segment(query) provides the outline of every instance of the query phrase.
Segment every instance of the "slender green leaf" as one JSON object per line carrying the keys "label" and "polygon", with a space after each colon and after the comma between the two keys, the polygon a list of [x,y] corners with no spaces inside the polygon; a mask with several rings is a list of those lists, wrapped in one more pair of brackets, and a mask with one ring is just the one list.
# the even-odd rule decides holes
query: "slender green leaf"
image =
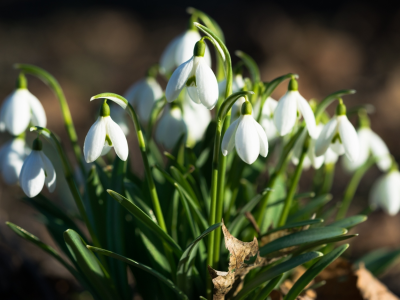
{"label": "slender green leaf", "polygon": [[111,190],[106,190],[110,195],[130,212],[134,217],[145,225],[160,238],[165,241],[167,245],[171,248],[178,257],[182,256],[182,251],[180,247],[166,232],[162,230],[160,226],[155,223],[152,219],[137,206],[126,198],[119,194]]}
{"label": "slender green leaf", "polygon": [[336,221],[326,226],[333,227],[339,227],[349,229],[367,220],[368,217],[364,215],[357,215]]}
{"label": "slender green leaf", "polygon": [[190,270],[193,264],[197,247],[199,242],[207,235],[214,230],[220,227],[222,223],[218,223],[211,226],[199,236],[190,244],[181,257],[178,264],[177,273],[177,284],[181,289],[185,290],[187,282],[188,277],[190,277]]}
{"label": "slender green leaf", "polygon": [[248,282],[244,286],[242,290],[238,293],[234,300],[244,299],[246,295],[259,286],[267,281],[272,279],[311,260],[322,256],[323,254],[319,252],[310,252],[291,258],[288,260],[272,267],[263,272],[258,274]]}
{"label": "slender green leaf", "polygon": [[350,245],[346,244],[335,249],[327,254],[309,268],[295,283],[289,291],[287,295],[285,296],[285,300],[295,300],[298,296],[309,283],[323,270],[341,255]]}
{"label": "slender green leaf", "polygon": [[241,51],[237,50],[238,51],[235,51],[236,56],[237,56],[242,59],[242,60],[246,66],[249,70],[251,75],[252,81],[255,83],[260,81],[260,72],[258,67],[254,59],[247,54]]}
{"label": "slender green leaf", "polygon": [[299,219],[306,218],[308,217],[318,209],[327,203],[331,200],[332,200],[332,195],[330,194],[325,194],[312,199],[303,207],[295,213],[290,215],[288,219],[292,222],[298,221]]}
{"label": "slender green leaf", "polygon": [[88,279],[95,289],[101,296],[102,299],[121,299],[115,289],[113,282],[112,282],[108,273],[93,253],[86,248],[86,244],[79,235],[73,230],[68,230],[64,232],[64,238],[68,248],[74,260],[79,267],[81,273]]}
{"label": "slender green leaf", "polygon": [[87,248],[94,252],[114,258],[131,265],[135,267],[139,268],[151,274],[168,286],[169,288],[173,290],[180,299],[188,299],[186,295],[176,286],[175,286],[173,282],[166,278],[158,272],[147,266],[133,260],[112,252],[107,250],[95,247],[89,246],[88,244]]}
{"label": "slender green leaf", "polygon": [[[306,220],[298,222],[287,224],[283,226],[270,230],[264,234],[263,235],[263,236],[266,235],[282,230],[295,228],[297,227],[301,227],[309,225],[319,224],[325,221],[322,219],[309,219],[311,220]],[[336,226],[339,227],[341,226]]]}
{"label": "slender green leaf", "polygon": [[391,265],[400,257],[400,249],[395,250],[391,251],[387,249],[379,249],[370,253],[357,260],[355,264],[364,263],[366,268],[375,276],[379,276]]}
{"label": "slender green leaf", "polygon": [[346,235],[329,238],[323,239],[315,242],[309,243],[304,244],[293,252],[293,255],[297,255],[301,253],[306,251],[315,250],[319,249],[324,246],[330,244],[343,241],[358,236],[358,234],[354,234],[352,235]]}
{"label": "slender green leaf", "polygon": [[282,249],[289,247],[301,245],[307,243],[314,242],[332,237],[341,236],[347,233],[347,230],[342,228],[328,227],[324,227],[322,228],[312,228],[307,230],[294,233],[284,236],[273,241],[260,248],[260,256],[267,256],[267,255]]}
{"label": "slender green leaf", "polygon": [[261,291],[257,293],[253,299],[254,300],[263,299],[267,299],[269,295],[272,291],[279,283],[283,277],[283,274],[281,274],[274,278],[269,281],[265,287],[260,290]]}

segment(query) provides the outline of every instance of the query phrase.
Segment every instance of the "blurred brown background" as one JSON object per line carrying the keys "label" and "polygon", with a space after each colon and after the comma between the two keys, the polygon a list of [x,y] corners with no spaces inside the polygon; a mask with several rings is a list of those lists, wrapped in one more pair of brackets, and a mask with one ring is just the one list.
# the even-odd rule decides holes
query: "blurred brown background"
{"label": "blurred brown background", "polygon": [[[358,94],[344,98],[348,107],[363,103],[374,104],[376,111],[371,117],[373,130],[383,137],[396,159],[400,161],[400,141],[398,137],[400,126],[400,55],[400,8],[395,6],[386,7],[384,1],[373,6],[362,2],[338,1],[315,5],[288,0],[283,4],[265,1],[203,1],[201,5],[190,4],[212,16],[221,26],[235,63],[234,51],[239,49],[251,55],[260,66],[263,80],[267,81],[288,72],[300,74],[300,92],[307,98],[321,99],[331,92],[345,88],[355,88]],[[30,63],[46,69],[58,79],[67,97],[81,144],[94,119],[97,105],[88,101],[90,97],[101,92],[124,93],[129,86],[144,75],[147,68],[158,60],[163,50],[170,40],[183,31],[187,23],[186,2],[144,1],[138,3],[126,1],[88,1],[4,1],[0,1],[0,98],[4,99],[13,89],[17,73],[11,66],[15,63]],[[0,299],[22,299],[26,288],[32,289],[32,299],[90,299],[84,294],[79,294],[79,289],[70,276],[59,264],[36,248],[15,236],[3,223],[8,220],[22,226],[52,245],[51,239],[40,223],[33,209],[19,200],[23,195],[19,187],[10,187],[0,183]],[[352,242],[349,254],[354,258],[378,247],[400,248],[400,218],[387,216],[380,212],[373,212],[368,222],[356,227],[361,236]],[[67,136],[63,124],[59,105],[51,91],[40,80],[29,77],[29,90],[42,101],[47,114],[48,127],[66,140]],[[352,208],[353,214],[365,207],[370,186],[381,173],[375,168],[363,179]],[[400,268],[397,264],[382,278],[392,291],[400,294],[398,282]],[[336,175],[333,193],[336,198],[341,197],[350,176],[339,170]],[[274,95],[277,99],[284,93],[286,86],[282,84]],[[135,148],[135,139],[130,136],[130,148]],[[141,163],[133,161],[136,169],[141,170]],[[0,140],[2,144],[8,137],[2,133]],[[21,295],[12,295],[19,289]],[[15,279],[27,278],[19,283]]]}

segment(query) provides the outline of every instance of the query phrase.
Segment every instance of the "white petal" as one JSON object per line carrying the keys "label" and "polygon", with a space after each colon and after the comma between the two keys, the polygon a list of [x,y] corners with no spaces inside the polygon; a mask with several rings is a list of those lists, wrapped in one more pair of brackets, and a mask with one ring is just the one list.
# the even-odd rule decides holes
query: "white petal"
{"label": "white petal", "polygon": [[313,112],[308,102],[297,92],[297,100],[298,108],[301,113],[302,114],[304,119],[310,136],[315,139],[317,138],[317,134],[315,117]]}
{"label": "white petal", "polygon": [[29,124],[31,117],[29,99],[29,91],[25,89],[17,89],[6,99],[4,105],[3,103],[2,112],[4,109],[4,119],[5,127],[12,135],[16,136],[20,134],[25,131]]}
{"label": "white petal", "polygon": [[201,104],[201,101],[198,94],[198,90],[196,86],[189,86],[191,87],[187,87],[187,92],[189,96],[189,97],[193,102],[197,104]]}
{"label": "white petal", "polygon": [[170,102],[174,101],[179,95],[181,91],[184,87],[192,70],[193,66],[193,57],[187,61],[179,66],[173,73],[167,85],[165,94],[166,96],[167,101]]}
{"label": "white petal", "polygon": [[[235,93],[240,91],[245,85],[245,83],[241,74],[236,74],[233,79],[232,84],[232,93]],[[224,89],[225,91],[225,88]]]}
{"label": "white petal", "polygon": [[99,117],[95,123],[91,127],[85,139],[84,146],[84,154],[86,162],[90,163],[96,160],[100,155],[102,151],[104,143],[106,136],[106,123],[103,117]]}
{"label": "white petal", "polygon": [[221,146],[222,154],[225,156],[229,154],[234,148],[235,144],[235,139],[236,131],[240,121],[242,120],[242,117],[238,117],[233,123],[232,122],[226,131],[223,137]]}
{"label": "white petal", "polygon": [[151,112],[155,102],[162,97],[162,90],[159,84],[155,80],[154,78],[147,78],[145,82],[147,83],[141,87],[138,91],[136,95],[137,101],[137,109],[139,117],[143,124],[147,124],[149,120]]}
{"label": "white petal", "polygon": [[127,116],[125,110],[123,110],[120,106],[112,105],[114,106],[110,107],[110,117],[120,126],[126,136],[129,132],[129,126],[127,120]]}
{"label": "white petal", "polygon": [[267,135],[268,140],[271,141],[278,137],[278,133],[273,120],[266,117],[263,117],[261,120],[261,125],[264,129]]}
{"label": "white petal", "polygon": [[370,131],[370,148],[372,153],[374,157],[378,158],[377,164],[380,170],[382,171],[386,171],[390,168],[392,161],[391,159],[389,150],[385,143],[376,133],[371,130]]}
{"label": "white petal", "polygon": [[262,112],[262,115],[270,118],[272,117],[276,108],[278,104],[278,101],[270,97],[268,97],[264,104]]}
{"label": "white petal", "polygon": [[289,91],[280,99],[274,113],[274,122],[277,129],[281,136],[283,136],[291,132],[292,129],[295,124],[296,120],[297,112],[297,96],[295,92]]}
{"label": "white petal", "polygon": [[331,143],[333,138],[337,132],[337,118],[333,117],[324,127],[321,132],[316,142],[315,147],[315,153],[317,157],[323,155],[327,150]]}
{"label": "white petal", "polygon": [[357,134],[359,142],[359,150],[358,157],[355,161],[356,165],[360,166],[364,164],[367,160],[369,156],[370,152],[371,138],[372,131],[368,128],[362,128],[358,130]]}
{"label": "white petal", "polygon": [[164,74],[166,74],[172,72],[175,67],[177,66],[175,58],[176,51],[177,47],[180,42],[182,35],[180,35],[172,40],[168,45],[162,54],[160,62],[160,71]]}
{"label": "white petal", "polygon": [[196,72],[196,84],[200,101],[206,107],[211,110],[216,104],[218,100],[218,83],[214,73],[213,72],[210,67],[205,64],[204,60],[199,62]]}
{"label": "white petal", "polygon": [[190,147],[201,140],[202,140],[208,126],[211,120],[211,116],[210,111],[203,106],[204,105],[194,103],[188,96],[183,100],[183,115],[184,121],[188,130],[187,145]]}
{"label": "white petal", "polygon": [[106,155],[113,147],[108,145],[108,144],[109,143],[105,142],[100,156]]}
{"label": "white petal", "polygon": [[323,155],[325,164],[333,164],[337,162],[338,158],[338,154],[336,153],[329,147],[326,151],[324,157]]}
{"label": "white petal", "polygon": [[4,180],[7,184],[12,185],[18,183],[20,173],[24,160],[26,156],[25,151],[25,143],[24,139],[20,138],[16,138],[8,142],[1,148],[0,153],[0,169]]}
{"label": "white petal", "polygon": [[41,158],[43,162],[43,166],[45,173],[45,182],[50,192],[52,192],[55,190],[56,186],[56,173],[52,163],[44,153],[43,151],[40,151]]}
{"label": "white petal", "polygon": [[240,158],[246,163],[251,164],[256,160],[259,154],[260,150],[260,140],[256,129],[253,122],[252,116],[248,115],[244,115],[241,119],[237,128],[235,138],[235,144],[236,150]]}
{"label": "white petal", "polygon": [[342,143],[343,147],[344,147],[346,156],[352,161],[356,161],[359,154],[359,142],[358,138],[357,133],[354,127],[349,121],[347,117],[348,116],[343,115],[337,117],[338,121],[338,129]]}
{"label": "white petal", "polygon": [[122,130],[111,118],[112,117],[105,117],[106,121],[106,132],[110,138],[112,142],[112,145],[117,155],[121,160],[126,161],[129,151],[127,141],[125,136]]}
{"label": "white petal", "polygon": [[137,102],[138,98],[137,95],[138,93],[146,83],[145,80],[146,79],[142,79],[132,85],[125,93],[124,96],[133,107],[136,107]]}
{"label": "white petal", "polygon": [[30,155],[26,159],[22,167],[20,175],[20,184],[24,192],[28,197],[32,198],[36,196],[40,193],[43,188],[45,180],[45,175],[43,163],[40,153],[42,151],[32,151]]}
{"label": "white petal", "polygon": [[46,127],[47,121],[46,115],[43,107],[40,101],[32,94],[28,91],[29,95],[27,98],[29,100],[31,112],[31,120],[33,125],[35,126]]}
{"label": "white petal", "polygon": [[225,96],[226,84],[226,80],[225,78],[223,79],[222,80],[218,82],[219,95],[220,97],[224,97]]}
{"label": "white petal", "polygon": [[400,208],[400,188],[399,190],[400,182],[400,173],[397,171],[393,171],[381,177],[373,186],[371,190],[370,199],[370,204],[381,207],[385,212],[391,215],[396,215]]}
{"label": "white petal", "polygon": [[254,120],[252,116],[253,123],[257,131],[259,137],[260,143],[260,155],[264,157],[267,157],[268,153],[268,143],[267,136],[264,130],[260,124],[255,120]]}

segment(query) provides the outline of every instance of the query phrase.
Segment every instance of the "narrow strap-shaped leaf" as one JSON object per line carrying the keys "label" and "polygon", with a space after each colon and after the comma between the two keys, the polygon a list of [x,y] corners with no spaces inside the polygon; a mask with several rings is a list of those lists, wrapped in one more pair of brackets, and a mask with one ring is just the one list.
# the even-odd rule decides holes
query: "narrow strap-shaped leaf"
{"label": "narrow strap-shaped leaf", "polygon": [[298,256],[291,258],[288,260],[272,267],[263,272],[258,274],[253,278],[246,283],[241,291],[237,295],[234,300],[244,299],[246,295],[259,286],[267,281],[272,279],[290,270],[311,260],[322,256],[323,254],[320,252],[316,252],[308,252]]}
{"label": "narrow strap-shaped leaf", "polygon": [[80,235],[73,230],[68,230],[64,232],[64,238],[68,248],[74,260],[79,267],[81,273],[88,279],[91,284],[100,295],[102,299],[121,299],[117,292],[116,293],[115,287],[108,273],[93,253],[86,248],[86,244],[83,240]]}
{"label": "narrow strap-shaped leaf", "polygon": [[191,267],[193,264],[198,243],[207,235],[214,230],[220,227],[222,223],[218,223],[211,226],[194,240],[187,248],[184,252],[179,261],[177,269],[177,282],[178,286],[182,289],[185,289],[186,280]]}
{"label": "narrow strap-shaped leaf", "polygon": [[253,82],[256,83],[260,81],[260,72],[258,67],[254,59],[247,54],[239,50],[238,50],[235,52],[236,56],[237,56],[242,59],[242,60],[250,72],[251,76]]}
{"label": "narrow strap-shaped leaf", "polygon": [[182,251],[180,247],[166,232],[162,230],[160,226],[155,223],[152,219],[137,206],[126,198],[119,194],[111,190],[106,190],[110,195],[130,212],[134,217],[145,225],[153,232],[163,240],[165,241],[167,245],[171,248],[178,257],[182,256]]}
{"label": "narrow strap-shaped leaf", "polygon": [[[264,234],[262,235],[267,235],[272,233],[275,232],[286,229],[291,229],[293,228],[306,226],[308,225],[319,224],[325,221],[322,219],[309,219],[311,220],[306,220],[293,223],[287,224],[283,226],[270,230]],[[337,227],[341,227],[346,228],[343,226],[334,226]]]}
{"label": "narrow strap-shaped leaf", "polygon": [[253,300],[263,299],[267,299],[269,295],[272,291],[277,285],[281,280],[284,274],[282,274],[270,280],[265,287],[260,290],[254,297]]}
{"label": "narrow strap-shaped leaf", "polygon": [[285,300],[295,300],[298,296],[309,283],[323,270],[341,255],[349,246],[349,244],[345,244],[335,249],[327,254],[309,268],[295,283],[289,291],[287,295],[285,296]]}
{"label": "narrow strap-shaped leaf", "polygon": [[358,236],[358,234],[355,234],[351,235],[346,235],[329,238],[310,243],[307,243],[301,246],[293,252],[293,255],[297,255],[303,252],[309,251],[312,250],[317,250],[321,248],[322,246],[327,245],[338,242],[341,242]]}
{"label": "narrow strap-shaped leaf", "polygon": [[277,239],[271,242],[260,248],[260,256],[265,256],[279,250],[289,247],[296,246],[329,238],[343,235],[347,233],[347,230],[343,228],[327,227],[321,228],[312,228],[307,230],[294,233],[285,236]]}
{"label": "narrow strap-shaped leaf", "polygon": [[364,215],[357,215],[336,221],[326,226],[333,227],[339,227],[349,229],[367,220],[368,217]]}
{"label": "narrow strap-shaped leaf", "polygon": [[391,251],[387,249],[379,249],[370,253],[369,253],[356,261],[355,264],[358,264],[362,262],[365,266],[374,276],[378,276],[384,272],[392,263],[400,257],[400,249],[395,250]]}
{"label": "narrow strap-shaped leaf", "polygon": [[175,286],[173,282],[166,278],[158,272],[147,266],[133,260],[112,252],[107,250],[95,247],[89,246],[88,244],[87,248],[91,250],[100,254],[108,256],[119,260],[136,267],[141,269],[149,273],[154,276],[169,287],[169,288],[173,290],[180,299],[188,299],[186,295],[176,286]]}
{"label": "narrow strap-shaped leaf", "polygon": [[199,201],[196,194],[192,188],[188,181],[183,175],[176,167],[172,166],[170,168],[171,173],[173,177],[180,185],[184,187],[186,191],[190,194],[191,198],[194,200],[197,207],[200,207]]}
{"label": "narrow strap-shaped leaf", "polygon": [[312,199],[303,207],[296,212],[296,213],[289,215],[289,218],[290,222],[294,222],[301,218],[305,217],[306,215],[310,215],[315,212],[318,208],[324,205],[330,201],[331,199],[332,201],[332,195],[330,194],[325,194]]}

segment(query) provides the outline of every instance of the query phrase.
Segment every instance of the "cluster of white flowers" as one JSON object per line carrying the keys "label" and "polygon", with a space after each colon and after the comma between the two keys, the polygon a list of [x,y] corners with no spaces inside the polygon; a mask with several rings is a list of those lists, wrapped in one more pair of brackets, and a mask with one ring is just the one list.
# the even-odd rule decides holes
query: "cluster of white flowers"
{"label": "cluster of white flowers", "polygon": [[[396,214],[400,208],[400,173],[394,167],[387,147],[380,137],[372,131],[366,121],[357,131],[348,119],[346,113],[346,107],[340,98],[335,114],[325,125],[321,123],[317,124],[313,110],[309,103],[299,92],[297,78],[291,77],[287,92],[277,101],[268,97],[261,108],[260,96],[251,103],[243,96],[233,104],[231,122],[222,139],[221,150],[224,157],[235,149],[239,157],[248,164],[254,163],[259,155],[266,157],[268,153],[268,142],[276,142],[280,136],[292,135],[299,126],[302,117],[307,130],[303,130],[296,142],[292,152],[292,162],[298,165],[306,139],[308,148],[302,167],[319,169],[324,164],[336,163],[339,156],[345,154],[344,164],[347,170],[354,171],[364,164],[371,154],[376,158],[379,168],[387,174],[376,183],[371,194],[371,203],[382,208],[390,214]],[[167,149],[172,149],[182,136],[187,144],[190,148],[202,140],[211,120],[211,111],[224,96],[226,87],[226,78],[219,82],[211,68],[211,57],[204,40],[195,29],[190,29],[173,40],[167,47],[162,55],[158,71],[169,80],[165,90],[166,103],[157,123],[154,134],[157,142]],[[0,170],[7,183],[12,184],[19,182],[28,197],[35,197],[42,189],[45,182],[51,192],[55,189],[55,171],[49,159],[43,154],[40,140],[36,138],[30,155],[23,138],[17,136],[0,150]],[[126,136],[130,131],[125,118],[125,110],[118,107],[109,108],[108,104],[104,101],[97,121],[92,125],[85,139],[83,150],[86,162],[90,163],[106,153],[113,147],[120,160],[126,160],[129,152]],[[0,131],[7,131],[14,136],[24,133],[29,124],[46,127],[46,116],[43,108],[38,99],[27,90],[25,76],[21,74],[18,80],[17,89],[4,101],[0,113]],[[142,126],[147,127],[155,104],[164,99],[164,92],[157,80],[157,73],[152,68],[144,79],[137,82],[126,92],[125,97],[136,111]],[[233,93],[241,91],[245,88],[245,81],[239,71],[233,76],[232,89]]]}

